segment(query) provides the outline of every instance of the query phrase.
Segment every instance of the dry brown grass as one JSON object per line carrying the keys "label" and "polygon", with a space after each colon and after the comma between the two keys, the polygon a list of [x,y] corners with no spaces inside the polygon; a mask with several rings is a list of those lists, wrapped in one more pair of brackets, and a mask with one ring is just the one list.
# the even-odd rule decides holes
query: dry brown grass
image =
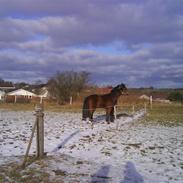
{"label": "dry brown grass", "polygon": [[[71,106],[70,104],[60,105],[55,101],[53,100],[44,100],[44,110],[46,111],[65,112],[81,112],[84,98],[89,95],[95,93],[94,91],[86,92],[80,95],[75,99],[73,99],[73,103]],[[24,110],[25,111],[29,110],[33,111],[35,108],[36,104],[39,104],[40,101],[35,99],[30,103],[0,103],[0,109],[11,110],[16,111],[20,111]],[[124,107],[126,107],[134,105],[136,106],[143,105],[145,101],[137,99],[139,98],[139,95],[135,93],[129,93],[129,95],[121,96],[118,101],[118,105]]]}

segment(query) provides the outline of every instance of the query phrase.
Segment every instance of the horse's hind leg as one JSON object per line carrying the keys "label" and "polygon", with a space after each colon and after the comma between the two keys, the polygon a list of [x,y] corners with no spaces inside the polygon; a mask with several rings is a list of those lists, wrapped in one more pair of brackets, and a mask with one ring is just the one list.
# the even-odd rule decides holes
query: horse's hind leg
{"label": "horse's hind leg", "polygon": [[83,105],[82,116],[82,120],[85,121],[86,121],[86,120],[89,116],[88,115],[89,111],[88,106],[88,102],[87,97],[84,101]]}
{"label": "horse's hind leg", "polygon": [[87,109],[83,109],[82,118],[83,121],[87,121],[86,120],[88,116],[88,112]]}
{"label": "horse's hind leg", "polygon": [[93,114],[95,110],[90,110],[89,112],[89,116],[88,116],[90,121],[93,122]]}

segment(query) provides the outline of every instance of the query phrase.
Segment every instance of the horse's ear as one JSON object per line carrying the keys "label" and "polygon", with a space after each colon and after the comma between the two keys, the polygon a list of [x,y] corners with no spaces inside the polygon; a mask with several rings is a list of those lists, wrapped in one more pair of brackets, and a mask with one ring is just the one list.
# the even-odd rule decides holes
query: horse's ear
{"label": "horse's ear", "polygon": [[121,89],[121,85],[117,85],[116,87],[117,89]]}
{"label": "horse's ear", "polygon": [[121,83],[121,87],[123,88],[127,88],[126,87],[124,83]]}

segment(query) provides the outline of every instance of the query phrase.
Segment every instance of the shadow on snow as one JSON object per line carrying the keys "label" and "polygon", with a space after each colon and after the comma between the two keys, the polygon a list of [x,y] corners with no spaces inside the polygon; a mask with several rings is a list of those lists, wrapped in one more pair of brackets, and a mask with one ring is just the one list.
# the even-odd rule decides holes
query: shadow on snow
{"label": "shadow on snow", "polygon": [[[130,161],[126,163],[124,173],[124,179],[119,183],[144,183],[144,179],[143,179],[142,175],[140,175],[136,169],[134,164]],[[107,166],[102,166],[95,174],[91,175],[91,183],[107,183],[111,182],[112,177],[109,176],[110,169],[110,165],[105,165]]]}

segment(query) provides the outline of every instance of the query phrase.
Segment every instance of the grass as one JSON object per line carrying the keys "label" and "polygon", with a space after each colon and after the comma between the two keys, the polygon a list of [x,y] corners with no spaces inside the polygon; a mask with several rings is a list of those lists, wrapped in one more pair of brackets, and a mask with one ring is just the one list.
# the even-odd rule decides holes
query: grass
{"label": "grass", "polygon": [[23,111],[21,110],[26,111],[34,110],[35,106],[35,104],[34,103],[24,104],[20,104],[16,103],[18,104],[10,103],[0,103],[0,109],[6,110],[19,111]]}
{"label": "grass", "polygon": [[[50,103],[45,103],[44,105],[44,109],[45,111],[60,112],[81,112],[82,106],[82,104],[80,103],[76,103],[72,105],[66,104],[68,105],[60,105],[56,103],[52,102]],[[25,104],[13,103],[0,103],[0,109],[14,111],[34,111],[35,109],[36,104],[40,104],[38,103],[29,103]]]}
{"label": "grass", "polygon": [[[156,124],[166,126],[172,126],[183,125],[183,105],[179,104],[165,104],[155,103],[157,104],[153,104],[152,110],[148,105],[147,111],[147,115],[140,122],[146,125],[151,124]],[[47,183],[50,182],[50,176],[48,173],[44,172],[44,169],[36,169],[30,168],[23,170],[18,167],[17,164],[7,164],[9,165],[4,165],[0,166],[0,182],[16,182],[29,183],[34,182],[36,183],[43,182]],[[65,105],[61,106],[55,103],[45,103],[45,111],[68,112],[81,112],[82,104],[83,103],[76,103],[72,105]],[[18,111],[22,111],[28,110],[33,111],[35,107],[35,103],[25,104],[10,104],[0,103],[0,109],[4,109]],[[120,113],[121,112],[126,112],[130,113],[132,110],[132,106],[131,104],[127,105],[127,103],[125,106],[119,107],[117,111]],[[58,176],[65,176],[65,172],[60,170],[58,171],[54,171],[58,178]],[[140,109],[144,106],[141,102],[141,104],[135,105],[135,111],[136,111]],[[36,162],[39,166],[41,162],[43,164],[39,167],[44,167],[48,165],[46,164],[45,164],[40,161]],[[52,180],[53,183],[60,183],[63,181]],[[107,151],[102,153],[106,153],[106,155],[110,156],[110,154]],[[146,155],[144,151],[141,151],[141,154],[145,156]],[[83,164],[80,162],[78,162],[78,164]],[[183,167],[182,164],[181,167]]]}
{"label": "grass", "polygon": [[[49,178],[50,176],[48,173],[41,169],[42,166],[45,167],[49,166],[46,164],[41,160],[38,160],[33,163],[37,165],[41,168],[32,168],[27,166],[24,170],[21,166],[14,162],[14,163],[5,164],[1,166],[0,167],[0,182],[10,182],[27,183],[33,183],[31,182],[38,183],[43,182],[48,183],[50,182]],[[55,182],[53,181],[53,183],[57,183]],[[29,161],[28,164],[30,163]]]}
{"label": "grass", "polygon": [[153,105],[152,109],[148,108],[147,114],[144,120],[143,121],[144,123],[148,123],[158,124],[166,126],[170,126],[183,125],[183,105],[179,104],[156,104],[154,105]]}
{"label": "grass", "polygon": [[[146,116],[142,122],[148,124],[151,123],[171,126],[176,125],[183,125],[183,105],[179,104],[167,104],[155,103],[152,108],[151,110],[147,103],[147,110],[148,112]],[[82,111],[82,104],[81,102],[73,103],[72,105],[66,104],[68,105],[59,105],[54,102],[44,103],[44,104],[44,109],[45,111],[58,112],[77,112],[81,113]],[[22,104],[2,103],[0,103],[0,109],[10,110],[15,111],[34,111],[35,109],[36,103]],[[134,105],[135,112],[136,111],[137,111],[143,108],[144,108],[144,103],[136,103],[132,105],[132,103],[119,103],[120,107],[117,107],[117,112],[120,113],[125,113],[132,114],[133,109],[132,106]],[[97,109],[97,113],[103,111],[105,114],[104,109]]]}

